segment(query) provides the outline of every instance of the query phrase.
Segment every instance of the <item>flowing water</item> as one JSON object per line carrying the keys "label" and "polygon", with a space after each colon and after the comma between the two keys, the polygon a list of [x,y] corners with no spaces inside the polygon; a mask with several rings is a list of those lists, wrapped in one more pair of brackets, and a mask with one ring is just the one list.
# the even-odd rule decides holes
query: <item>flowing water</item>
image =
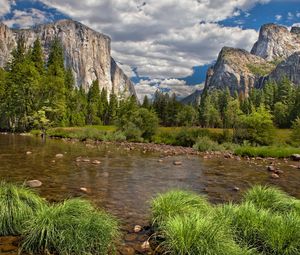
{"label": "flowing water", "polygon": [[[39,138],[17,135],[0,135],[0,179],[20,183],[27,180],[38,179],[44,184],[37,190],[40,195],[51,201],[60,201],[67,198],[76,197],[83,197],[90,200],[97,206],[105,209],[120,219],[123,230],[130,230],[135,224],[147,225],[149,217],[149,200],[158,193],[177,188],[192,190],[198,193],[207,195],[210,200],[215,203],[240,199],[242,192],[254,184],[273,184],[277,185],[290,194],[300,198],[299,184],[300,180],[300,171],[291,166],[292,162],[276,162],[284,172],[280,179],[272,179],[265,166],[271,162],[238,160],[221,158],[204,159],[200,156],[187,155],[166,157],[161,161],[161,155],[157,153],[147,153],[137,150],[129,151],[120,146],[103,144],[98,145],[92,148],[82,143],[73,143],[60,140],[48,140],[44,142]],[[89,158],[91,162],[76,162],[77,157]],[[182,161],[182,166],[174,166],[173,161]],[[100,160],[101,164],[91,164],[92,160]],[[63,154],[63,158],[56,158],[55,154]],[[239,193],[232,189],[236,186],[240,188]],[[87,192],[80,191],[82,187],[86,188]],[[27,150],[33,153],[27,156]]]}

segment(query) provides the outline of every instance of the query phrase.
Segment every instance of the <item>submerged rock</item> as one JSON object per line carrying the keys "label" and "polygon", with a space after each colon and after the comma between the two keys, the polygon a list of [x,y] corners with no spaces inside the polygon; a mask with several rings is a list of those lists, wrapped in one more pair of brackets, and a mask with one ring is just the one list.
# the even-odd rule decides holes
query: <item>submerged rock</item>
{"label": "submerged rock", "polygon": [[292,160],[296,161],[300,161],[300,154],[293,154],[291,157]]}
{"label": "submerged rock", "polygon": [[140,225],[136,225],[134,228],[134,232],[137,233],[141,232],[142,228]]}
{"label": "submerged rock", "polygon": [[280,177],[278,174],[274,173],[272,173],[271,176],[271,178],[275,179],[279,179]]}
{"label": "submerged rock", "polygon": [[65,156],[62,154],[56,154],[55,157],[57,158],[61,158]]}
{"label": "submerged rock", "polygon": [[97,165],[102,163],[100,162],[102,161],[97,160],[93,160],[92,163],[93,164]]}
{"label": "submerged rock", "polygon": [[181,161],[175,161],[172,163],[176,166],[178,166],[182,165],[182,162]]}
{"label": "submerged rock", "polygon": [[26,181],[26,186],[33,188],[36,188],[42,186],[42,182],[38,180],[28,180],[30,181]]}

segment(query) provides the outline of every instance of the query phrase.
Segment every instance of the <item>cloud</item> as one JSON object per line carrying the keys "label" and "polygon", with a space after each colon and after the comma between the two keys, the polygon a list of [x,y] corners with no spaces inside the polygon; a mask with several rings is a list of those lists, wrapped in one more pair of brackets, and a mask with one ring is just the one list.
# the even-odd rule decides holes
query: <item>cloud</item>
{"label": "cloud", "polygon": [[11,9],[11,5],[14,5],[15,3],[15,1],[9,0],[0,0],[0,16],[4,16],[5,14],[9,13]]}
{"label": "cloud", "polygon": [[139,75],[157,78],[183,77],[191,74],[193,66],[211,63],[216,58],[219,51],[224,45],[249,49],[257,37],[256,30],[244,30],[239,27],[224,27],[216,23],[231,17],[240,15],[241,11],[246,11],[252,8],[257,3],[266,4],[271,0],[227,0],[165,0],[161,1],[153,0],[89,0],[85,1],[77,0],[41,0],[42,2],[99,31],[112,36],[112,54],[118,62],[125,63],[138,71]]}
{"label": "cloud", "polygon": [[13,10],[12,15],[13,15],[10,19],[3,21],[7,26],[12,27],[28,28],[31,27],[36,24],[39,24],[51,21],[51,15],[49,15],[49,14],[34,8],[30,8],[32,9],[28,9],[25,11],[17,10]]}
{"label": "cloud", "polygon": [[135,86],[139,101],[142,102],[144,97],[146,96],[150,99],[152,99],[155,92],[158,90],[162,92],[168,93],[170,95],[175,94],[178,98],[183,98],[191,94],[198,89],[202,89],[204,85],[200,84],[195,86],[189,86],[184,82],[186,81],[175,79],[152,79],[148,80],[142,80],[137,84]]}

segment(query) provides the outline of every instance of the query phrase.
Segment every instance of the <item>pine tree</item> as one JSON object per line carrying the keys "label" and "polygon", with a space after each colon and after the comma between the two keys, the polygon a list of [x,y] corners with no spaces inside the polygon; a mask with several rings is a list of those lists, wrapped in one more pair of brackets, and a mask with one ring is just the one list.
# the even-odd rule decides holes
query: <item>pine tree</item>
{"label": "pine tree", "polygon": [[33,48],[32,46],[31,56],[31,60],[34,64],[35,67],[40,74],[43,74],[45,69],[44,57],[42,47],[39,38],[37,38],[34,43]]}

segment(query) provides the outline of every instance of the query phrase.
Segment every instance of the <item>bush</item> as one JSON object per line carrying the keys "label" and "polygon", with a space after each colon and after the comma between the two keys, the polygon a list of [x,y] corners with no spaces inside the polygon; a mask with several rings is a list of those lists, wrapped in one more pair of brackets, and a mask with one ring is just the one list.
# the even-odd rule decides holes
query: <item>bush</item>
{"label": "bush", "polygon": [[32,191],[27,188],[23,187],[19,187],[15,185],[7,183],[1,182],[0,185],[0,236],[14,235],[18,235],[22,233],[27,221],[31,219],[37,212],[39,210],[45,206],[44,200],[42,199]]}
{"label": "bush", "polygon": [[300,118],[298,117],[294,122],[293,120],[292,127],[292,131],[291,138],[292,144],[296,145],[294,146],[299,146],[300,144]]}
{"label": "bush", "polygon": [[240,246],[236,244],[222,219],[218,219],[208,216],[203,217],[200,213],[195,212],[188,215],[175,216],[167,221],[163,228],[163,235],[165,240],[162,245],[167,254],[186,255],[186,254],[193,255],[206,254],[217,255],[232,254],[230,255],[252,254],[250,250],[241,248]]}
{"label": "bush", "polygon": [[151,209],[152,215],[151,217],[153,225],[160,226],[168,219],[177,215],[184,215],[189,214],[196,210],[200,213],[206,213],[210,211],[211,207],[205,198],[201,197],[194,193],[186,191],[174,190],[158,196],[151,202]]}
{"label": "bush", "polygon": [[257,208],[270,210],[274,212],[286,213],[287,212],[296,212],[300,215],[300,201],[291,197],[287,194],[275,187],[259,186],[260,185],[252,187],[254,188],[248,190],[244,196],[244,201],[253,203]]}
{"label": "bush", "polygon": [[253,111],[250,115],[243,115],[240,117],[239,124],[238,122],[234,131],[234,138],[237,142],[241,143],[245,140],[255,144],[264,145],[269,145],[273,143],[275,136],[275,128],[273,124],[272,115],[263,107],[259,107],[257,111]]}
{"label": "bush", "polygon": [[199,137],[196,142],[196,144],[192,147],[195,149],[201,152],[210,151],[220,151],[224,150],[224,147],[223,147],[216,142],[211,140],[209,137],[203,136],[205,137]]}
{"label": "bush", "polygon": [[78,199],[72,199],[60,204],[42,208],[32,220],[28,223],[22,245],[22,250],[29,253],[39,253],[46,254],[51,253],[79,255],[80,254],[95,254],[106,255],[109,251],[114,249],[114,242],[118,235],[118,229],[116,221],[105,213],[95,211],[89,202]]}

